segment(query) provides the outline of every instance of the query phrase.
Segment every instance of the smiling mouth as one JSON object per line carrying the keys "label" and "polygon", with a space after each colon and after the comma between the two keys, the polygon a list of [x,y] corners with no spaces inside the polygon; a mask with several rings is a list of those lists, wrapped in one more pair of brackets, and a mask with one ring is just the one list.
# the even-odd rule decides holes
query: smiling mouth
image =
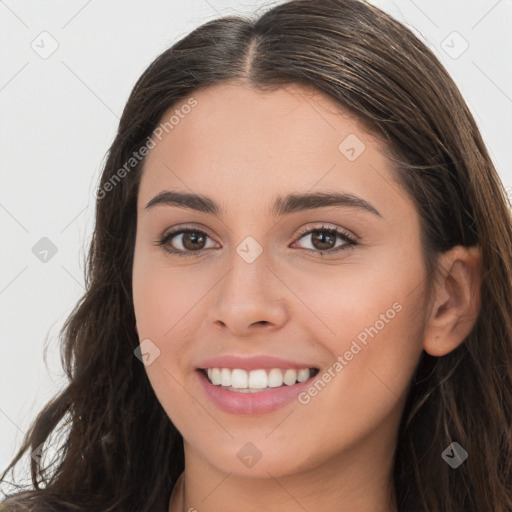
{"label": "smiling mouth", "polygon": [[210,383],[230,391],[242,393],[255,393],[262,392],[281,387],[287,387],[304,382],[312,378],[318,374],[319,368],[285,369],[278,368],[264,369],[256,369],[248,371],[237,368],[200,368],[199,370],[208,379]]}

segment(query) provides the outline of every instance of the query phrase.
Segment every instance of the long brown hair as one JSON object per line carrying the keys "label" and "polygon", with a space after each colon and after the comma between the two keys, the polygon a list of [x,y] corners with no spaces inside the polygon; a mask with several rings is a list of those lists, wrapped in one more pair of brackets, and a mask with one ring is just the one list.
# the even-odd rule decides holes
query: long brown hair
{"label": "long brown hair", "polygon": [[[394,462],[394,483],[400,512],[503,512],[512,510],[512,226],[509,201],[473,118],[456,86],[435,56],[411,31],[378,9],[360,0],[293,0],[275,7],[256,19],[231,16],[205,23],[156,58],[137,82],[126,105],[98,187],[96,222],[86,265],[86,292],[62,327],[62,348],[69,384],[38,415],[15,458],[3,474],[13,469],[23,455],[42,448],[43,458],[31,457],[32,489],[20,491],[3,502],[4,511],[32,510],[135,511],[166,510],[173,487],[184,467],[183,440],[155,396],[143,366],[134,353],[139,341],[135,328],[131,281],[136,225],[136,204],[142,160],[119,179],[119,170],[142,147],[168,109],[200,88],[229,81],[243,82],[260,89],[273,89],[289,83],[309,86],[326,93],[382,139],[395,163],[396,177],[414,202],[420,215],[423,253],[430,284],[435,278],[437,256],[456,245],[481,247],[483,260],[480,314],[472,332],[457,349],[439,359],[423,352],[411,384],[400,427]],[[442,451],[455,440],[470,454],[468,460],[454,471],[441,457]],[[55,464],[45,462],[46,447],[57,436]]]}

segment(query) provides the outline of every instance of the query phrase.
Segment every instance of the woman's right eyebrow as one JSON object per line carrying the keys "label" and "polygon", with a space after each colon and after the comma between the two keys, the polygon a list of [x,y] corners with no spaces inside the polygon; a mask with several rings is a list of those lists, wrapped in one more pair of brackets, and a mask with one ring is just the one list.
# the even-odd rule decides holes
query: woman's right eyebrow
{"label": "woman's right eyebrow", "polygon": [[[357,208],[383,218],[376,208],[369,202],[353,194],[342,192],[325,191],[327,192],[302,193],[290,194],[283,196],[279,196],[274,199],[270,212],[272,216],[277,217],[301,211],[326,207],[349,208]],[[158,194],[146,204],[145,209],[147,210],[159,205],[174,206],[193,210],[222,217],[226,212],[214,200],[201,194],[164,190]]]}

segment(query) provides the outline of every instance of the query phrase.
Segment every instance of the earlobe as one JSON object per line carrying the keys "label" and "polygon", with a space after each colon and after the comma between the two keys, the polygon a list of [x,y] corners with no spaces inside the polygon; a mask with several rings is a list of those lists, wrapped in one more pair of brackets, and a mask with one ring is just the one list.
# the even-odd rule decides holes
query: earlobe
{"label": "earlobe", "polygon": [[481,280],[481,263],[482,257],[480,247],[476,246],[470,247],[457,246],[440,256],[438,277],[434,286],[434,300],[425,329],[423,347],[428,354],[439,357],[444,356],[458,347],[467,337],[474,327],[480,310]]}

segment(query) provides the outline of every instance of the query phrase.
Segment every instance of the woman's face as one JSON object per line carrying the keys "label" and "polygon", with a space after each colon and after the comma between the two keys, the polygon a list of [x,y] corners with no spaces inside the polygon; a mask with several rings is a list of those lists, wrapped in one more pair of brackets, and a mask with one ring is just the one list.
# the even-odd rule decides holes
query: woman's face
{"label": "woman's face", "polygon": [[[139,190],[137,230],[133,274],[133,293],[137,327],[148,377],[163,408],[184,437],[187,459],[223,472],[258,477],[278,476],[365,459],[367,474],[372,473],[367,461],[391,457],[405,395],[423,346],[425,273],[422,261],[419,218],[412,202],[392,177],[390,162],[383,156],[381,144],[325,95],[296,85],[264,93],[238,85],[224,84],[198,91],[165,114],[166,129],[159,129],[146,159]],[[163,192],[201,196],[181,203],[169,195],[146,205]],[[169,233],[186,227],[187,231],[167,238],[163,247],[157,243]],[[219,368],[210,372],[216,384],[209,382],[206,368]]]}

